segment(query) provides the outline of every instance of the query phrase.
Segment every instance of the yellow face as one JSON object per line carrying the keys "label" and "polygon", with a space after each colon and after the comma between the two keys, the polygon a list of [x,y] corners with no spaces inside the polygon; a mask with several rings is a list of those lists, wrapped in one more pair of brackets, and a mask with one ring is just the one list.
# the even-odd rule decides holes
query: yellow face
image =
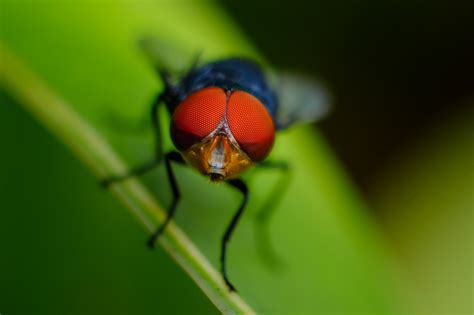
{"label": "yellow face", "polygon": [[248,168],[253,165],[252,160],[248,157],[246,153],[241,150],[239,146],[224,133],[216,133],[205,138],[200,142],[190,147],[190,148],[183,152],[185,159],[202,173],[207,176],[213,181],[223,181],[235,177]]}

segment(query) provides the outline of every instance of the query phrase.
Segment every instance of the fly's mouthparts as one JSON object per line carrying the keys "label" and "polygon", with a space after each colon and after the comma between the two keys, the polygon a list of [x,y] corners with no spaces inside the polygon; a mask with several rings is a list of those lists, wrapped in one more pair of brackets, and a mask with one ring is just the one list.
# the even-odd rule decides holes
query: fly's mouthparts
{"label": "fly's mouthparts", "polygon": [[215,173],[213,172],[208,174],[211,181],[214,182],[222,181],[224,177],[224,175],[219,173]]}
{"label": "fly's mouthparts", "polygon": [[225,167],[229,163],[230,159],[230,145],[227,136],[223,135],[216,135],[213,140],[211,146],[209,150],[208,164],[211,169],[209,173],[213,172],[218,173],[223,175]]}
{"label": "fly's mouthparts", "polygon": [[185,151],[184,155],[187,161],[204,175],[209,177],[212,182],[219,181],[223,181],[235,177],[253,164],[251,159],[236,145],[232,141],[227,134],[221,133],[217,133],[208,136],[200,142],[195,144]]}

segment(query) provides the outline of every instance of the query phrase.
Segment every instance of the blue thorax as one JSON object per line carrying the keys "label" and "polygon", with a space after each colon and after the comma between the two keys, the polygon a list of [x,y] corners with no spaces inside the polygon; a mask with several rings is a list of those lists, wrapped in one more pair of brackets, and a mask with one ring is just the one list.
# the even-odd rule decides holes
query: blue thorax
{"label": "blue thorax", "polygon": [[176,88],[176,106],[190,94],[195,91],[212,86],[220,87],[226,90],[240,90],[248,92],[260,100],[270,113],[276,123],[277,100],[274,92],[268,85],[260,67],[250,60],[241,58],[230,58],[207,64],[203,66],[194,68],[187,74],[183,77]]}

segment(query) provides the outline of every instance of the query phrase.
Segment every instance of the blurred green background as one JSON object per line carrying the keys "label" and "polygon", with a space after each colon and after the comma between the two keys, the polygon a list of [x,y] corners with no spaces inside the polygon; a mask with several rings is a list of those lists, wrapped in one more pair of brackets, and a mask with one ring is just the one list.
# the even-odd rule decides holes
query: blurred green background
{"label": "blurred green background", "polygon": [[280,1],[273,2],[229,1],[226,7],[260,50],[274,63],[282,67],[312,72],[330,85],[334,92],[335,106],[331,116],[318,125],[369,203],[372,213],[388,238],[403,274],[411,312],[415,314],[472,314],[474,310],[474,101],[474,39],[474,1],[384,1],[364,0],[360,1]]}
{"label": "blurred green background", "polygon": [[[320,129],[369,205],[370,211],[358,206],[344,220],[356,220],[345,227],[356,230],[343,235],[339,221],[315,232],[318,247],[328,241],[329,247],[308,255],[320,258],[321,275],[315,270],[321,284],[308,285],[313,291],[304,293],[283,291],[270,297],[277,299],[293,294],[312,299],[307,306],[288,306],[282,314],[354,313],[401,314],[471,314],[473,310],[473,237],[474,177],[473,126],[474,20],[469,15],[474,9],[469,2],[447,5],[443,2],[382,2],[370,1],[251,3],[223,2],[223,7],[266,58],[277,67],[296,69],[315,74],[331,87],[335,100],[333,114],[320,125]],[[0,155],[0,190],[2,202],[0,217],[0,314],[82,314],[86,313],[149,314],[212,314],[219,313],[194,284],[159,247],[154,254],[144,247],[146,234],[123,207],[108,193],[99,189],[96,179],[55,139],[17,105],[5,90],[0,93],[0,137],[3,149]],[[100,42],[93,35],[95,25],[105,25],[99,32],[124,33],[131,22],[118,21],[117,7],[105,3],[97,8],[90,2],[77,2],[70,6],[52,1],[4,1],[0,2],[0,36],[34,64],[36,68],[63,93],[91,109],[100,102],[110,102],[109,107],[131,100],[143,107],[128,111],[119,106],[118,113],[130,114],[132,122],[139,120],[156,86],[152,73],[142,70],[132,71],[133,63],[121,65],[121,52],[107,56],[107,49],[121,50],[120,41]],[[226,221],[218,212],[223,203],[204,213],[183,213],[178,219],[214,263],[218,237]],[[199,25],[213,20],[183,0],[174,10],[165,11],[155,19],[169,19],[167,32],[172,39],[175,24],[177,37],[186,34],[186,22],[172,19],[180,9],[194,17]],[[372,249],[372,239],[391,260],[387,263],[397,284],[367,272],[364,263],[386,256]],[[128,153],[143,146],[140,135],[120,135],[110,141],[124,141],[121,151],[130,161],[139,161],[141,157]],[[194,198],[186,203],[214,198],[213,189],[196,188],[203,182],[192,178],[184,190]],[[237,271],[239,278],[279,278],[263,264],[253,264],[259,267]],[[258,305],[262,298],[256,292],[261,284],[242,281],[244,297],[247,291],[252,304]],[[347,237],[361,237],[366,253],[352,252]],[[239,249],[252,240],[248,226],[232,244]],[[223,22],[219,40],[232,43],[234,34],[224,32],[228,25]],[[303,255],[292,258],[279,251],[286,264],[303,257],[306,246],[298,243]],[[159,187],[163,174],[159,171],[157,180],[151,175],[146,179],[152,187]],[[278,235],[283,248],[298,236]],[[279,231],[283,221],[293,214],[279,214],[274,231]],[[78,78],[62,78],[59,73],[77,74]],[[71,28],[69,18],[85,23]],[[219,198],[226,204],[235,200],[227,195]],[[159,193],[164,203],[170,198],[162,189]],[[88,42],[88,35],[96,50],[81,45]],[[89,72],[83,70],[83,64],[94,65]],[[314,141],[320,141],[320,132],[314,132]],[[123,1],[120,8],[127,8],[132,3]],[[248,253],[249,261],[259,260]],[[340,253],[342,249],[350,251],[346,256]],[[89,55],[90,50],[104,55]],[[128,94],[122,102],[124,88]],[[313,187],[317,196],[321,188]],[[217,194],[226,194],[220,187]]]}

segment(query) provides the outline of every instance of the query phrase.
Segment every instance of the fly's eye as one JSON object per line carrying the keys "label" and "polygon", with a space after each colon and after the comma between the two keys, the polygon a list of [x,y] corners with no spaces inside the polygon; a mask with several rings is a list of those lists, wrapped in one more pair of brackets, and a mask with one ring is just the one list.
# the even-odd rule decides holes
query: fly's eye
{"label": "fly's eye", "polygon": [[273,144],[275,129],[273,121],[268,111],[264,106],[257,98],[250,94],[242,91],[235,91],[230,96],[227,115],[228,124],[234,137],[241,147],[253,161],[258,161],[262,160],[268,155]]}
{"label": "fly's eye", "polygon": [[215,87],[211,87],[202,89],[191,94],[177,107],[172,116],[171,129],[171,136],[174,144],[180,150],[184,150],[201,140],[213,131],[222,119],[225,113],[226,103],[226,95],[223,89]]}

